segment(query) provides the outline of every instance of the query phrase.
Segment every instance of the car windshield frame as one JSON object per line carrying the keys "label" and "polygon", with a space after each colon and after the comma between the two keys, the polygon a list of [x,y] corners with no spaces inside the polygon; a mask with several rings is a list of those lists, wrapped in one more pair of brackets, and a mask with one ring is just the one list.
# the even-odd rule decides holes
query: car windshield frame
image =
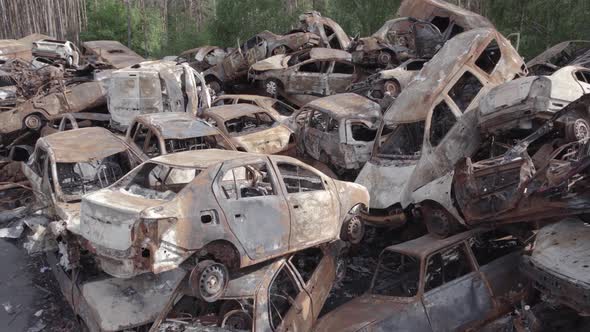
{"label": "car windshield frame", "polygon": [[[393,125],[388,125],[383,121],[380,123],[373,148],[372,159],[399,161],[413,161],[417,162],[421,157],[423,148],[426,131],[426,120],[421,120],[409,123],[400,123]],[[414,154],[385,154],[381,152],[387,142],[394,139],[399,130],[411,125],[418,126],[422,124],[422,137],[414,137],[419,139],[414,143],[418,149]],[[382,134],[386,130],[390,131],[388,133]],[[402,145],[406,146],[409,144],[404,144]]]}
{"label": "car windshield frame", "polygon": [[[403,252],[392,249],[385,248],[379,256],[377,267],[375,270],[368,293],[375,296],[382,296],[391,298],[402,299],[406,300],[415,298],[421,295],[423,287],[422,288],[423,278],[423,268],[424,262],[422,258],[418,256],[413,255]],[[383,264],[384,255],[388,255],[391,254],[395,254],[403,256],[407,258],[412,258],[417,266],[418,279],[416,285],[415,294],[408,294],[407,296],[395,295],[384,294],[384,292],[376,292],[376,284],[379,279],[381,273],[382,273],[381,269]]]}
{"label": "car windshield frame", "polygon": [[[252,134],[256,133],[273,128],[279,125],[281,123],[275,119],[272,115],[265,111],[260,110],[250,114],[246,114],[238,116],[228,119],[224,120],[223,125],[226,131],[230,137],[238,137]],[[240,118],[255,117],[259,122],[260,120],[257,114],[263,114],[273,121],[270,126],[263,126],[262,128],[260,123],[256,125],[257,126],[249,129],[245,128],[241,129],[240,131],[230,130],[228,126],[228,122],[235,121],[239,121]]]}

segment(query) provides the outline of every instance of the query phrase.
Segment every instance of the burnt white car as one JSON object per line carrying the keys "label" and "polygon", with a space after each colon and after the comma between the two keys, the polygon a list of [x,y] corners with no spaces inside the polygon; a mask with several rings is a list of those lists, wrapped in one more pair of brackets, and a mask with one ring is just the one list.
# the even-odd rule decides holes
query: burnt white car
{"label": "burnt white car", "polygon": [[213,107],[208,109],[201,115],[205,120],[218,128],[229,138],[239,151],[271,154],[284,153],[294,147],[295,141],[294,135],[291,129],[284,125],[276,112],[272,112],[258,106],[247,104],[235,104]]}
{"label": "burnt white car", "polygon": [[112,186],[84,197],[82,201],[81,234],[87,241],[88,249],[94,253],[103,271],[116,277],[127,278],[148,272],[159,273],[177,268],[181,265],[192,267],[193,292],[206,301],[215,301],[223,292],[229,276],[228,272],[338,239],[358,244],[363,237],[364,227],[358,215],[368,204],[368,192],[363,186],[335,180],[293,158],[282,156],[252,154],[233,151],[211,149],[168,154],[144,162]]}

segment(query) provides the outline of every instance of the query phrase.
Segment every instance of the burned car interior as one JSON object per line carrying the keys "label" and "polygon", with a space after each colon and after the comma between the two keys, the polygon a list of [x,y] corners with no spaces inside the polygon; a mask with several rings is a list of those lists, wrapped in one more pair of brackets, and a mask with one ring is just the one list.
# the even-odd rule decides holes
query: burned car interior
{"label": "burned car interior", "polygon": [[[407,0],[385,4],[379,19],[366,17],[371,2],[295,1],[249,8],[231,28],[204,19],[226,20],[242,4],[217,12],[221,5],[197,1],[173,2],[152,12],[153,2],[124,1],[129,19],[129,40],[86,40],[102,34],[73,33],[72,28],[0,41],[0,248],[7,273],[0,275],[0,318],[9,331],[170,332],[215,331],[280,332],[462,331],[541,332],[590,330],[590,227],[590,42],[557,29],[568,18],[530,15],[531,4],[516,4],[500,19],[496,14],[504,5],[475,1]],[[98,2],[86,9],[76,30],[94,28],[97,8],[105,5]],[[189,5],[182,17],[169,14]],[[30,22],[26,26],[36,31],[45,26]],[[158,27],[156,17],[172,20]],[[195,12],[203,22],[191,24]]]}

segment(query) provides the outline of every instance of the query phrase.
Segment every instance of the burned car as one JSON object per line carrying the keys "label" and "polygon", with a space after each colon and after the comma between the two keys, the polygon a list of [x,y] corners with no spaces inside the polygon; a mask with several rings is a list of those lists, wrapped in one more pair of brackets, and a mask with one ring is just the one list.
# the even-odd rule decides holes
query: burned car
{"label": "burned car", "polygon": [[229,87],[230,83],[234,83],[242,81],[246,79],[250,66],[259,61],[274,55],[290,53],[296,51],[317,46],[319,43],[319,37],[312,33],[300,32],[296,32],[285,35],[277,35],[268,31],[263,31],[250,39],[227,55],[219,64],[210,68],[203,73],[207,82],[215,92],[219,92]]}
{"label": "burned car", "polygon": [[112,118],[111,125],[119,131],[125,131],[135,116],[140,114],[166,112],[187,112],[195,116],[204,108],[210,106],[211,98],[202,75],[186,64],[178,65],[174,62],[164,61],[150,61],[140,63],[124,69],[113,71],[108,83],[108,108]]}
{"label": "burned car", "polygon": [[86,111],[100,111],[106,104],[106,91],[100,82],[87,82],[79,84],[66,86],[64,92],[56,92],[30,99],[19,105],[15,108],[4,112],[0,112],[0,134],[3,136],[2,140],[6,141],[5,136],[8,137],[12,134],[27,129],[36,130],[40,130],[46,122],[67,113],[72,113]]}
{"label": "burned car", "polygon": [[483,28],[490,29],[495,29],[494,25],[486,18],[480,15],[465,9],[442,0],[404,0],[400,6],[397,13],[397,17],[411,17],[423,21],[429,22],[436,26],[443,36],[443,41],[446,41],[463,32],[475,29]]}
{"label": "burned car", "polygon": [[217,96],[213,102],[213,106],[219,106],[233,104],[252,104],[263,108],[275,115],[279,118],[283,119],[292,115],[295,111],[295,109],[287,104],[277,99],[265,96],[253,95],[246,95],[242,94],[238,95],[224,94],[224,95]]}
{"label": "burned car", "polygon": [[177,62],[187,62],[191,67],[200,72],[204,71],[222,62],[226,55],[231,52],[226,49],[215,46],[204,46],[192,49],[182,52],[176,59]]}
{"label": "burned car", "polygon": [[359,78],[360,74],[352,63],[350,53],[341,50],[321,48],[315,48],[290,55],[278,55],[256,63],[251,68],[251,76],[255,83],[261,85],[267,94],[273,96],[281,95],[289,100],[295,95],[310,95],[316,97],[326,96],[338,93],[343,93],[349,85]]}
{"label": "burned car", "polygon": [[[440,178],[452,170],[456,162],[479,148],[479,134],[476,123],[477,108],[482,97],[494,87],[526,73],[523,60],[505,38],[493,29],[475,29],[458,35],[449,41],[423,68],[415,79],[397,98],[384,115],[384,120],[377,135],[371,159],[365,165],[355,181],[368,188],[371,195],[370,215],[362,216],[371,224],[393,227],[403,226],[408,219],[406,213],[413,203],[431,199],[433,192],[428,184],[439,183]],[[450,187],[450,179],[445,183]],[[440,189],[442,193],[449,191]]]}
{"label": "burned car", "polygon": [[304,106],[285,122],[296,132],[297,139],[297,148],[300,154],[306,154],[328,166],[337,174],[341,175],[350,171],[354,172],[359,170],[369,158],[371,153],[373,144],[381,117],[381,108],[377,103],[355,94],[348,93],[330,96],[318,99]]}
{"label": "burned car", "polygon": [[129,144],[137,155],[141,156],[144,161],[151,158],[166,154],[192,150],[213,149],[230,150],[237,150],[229,140],[221,131],[210,124],[200,119],[196,119],[190,114],[183,112],[167,112],[165,113],[156,113],[137,116],[130,125],[125,137],[127,144]]}
{"label": "burned car", "polygon": [[111,40],[103,40],[99,41],[89,41],[82,43],[83,55],[86,60],[96,65],[114,69],[121,69],[145,61],[145,59],[119,42]]}
{"label": "burned car", "polygon": [[521,301],[527,294],[527,284],[523,275],[519,273],[519,267],[522,245],[514,238],[492,232],[468,231],[444,240],[437,239],[429,235],[386,248],[380,255],[379,262],[368,293],[354,299],[323,316],[315,327],[314,331],[452,331],[475,330],[488,321],[511,311],[513,306]]}
{"label": "burned car", "polygon": [[[515,129],[532,130],[539,127],[558,111],[585,94],[590,94],[590,69],[573,66],[567,66],[555,71],[551,76],[530,76],[514,80],[501,85],[493,89],[482,99],[479,109],[479,125],[482,131],[486,133],[497,134]],[[571,129],[573,135],[573,131],[590,131],[590,122],[581,118]]]}
{"label": "burned car", "polygon": [[[444,211],[424,213],[426,225],[434,232],[443,235],[450,234],[457,224],[474,228],[478,224],[536,223],[559,220],[564,217],[574,215],[582,215],[590,212],[590,198],[586,189],[589,184],[587,179],[590,163],[590,132],[586,129],[578,131],[578,135],[568,135],[568,123],[576,123],[580,118],[587,122],[590,115],[590,95],[586,95],[557,113],[541,127],[512,146],[501,137],[494,137],[483,142],[481,147],[474,155],[461,160],[457,164],[454,171],[452,190],[453,196],[447,193],[437,195],[437,201],[444,195],[448,196],[443,202],[453,199],[453,204],[463,218],[452,217]],[[445,209],[449,206],[441,204]]]}
{"label": "burned car", "polygon": [[47,59],[63,61],[69,68],[81,65],[81,53],[76,46],[76,45],[69,41],[56,40],[50,39],[43,39],[33,43],[32,56],[39,57]]}
{"label": "burned car", "polygon": [[369,37],[361,38],[352,42],[350,48],[352,54],[353,62],[363,66],[384,68],[389,67],[395,67],[410,59],[423,58],[431,58],[442,46],[445,41],[439,29],[432,23],[418,20],[414,18],[398,18],[386,22],[383,27]]}
{"label": "burned car", "polygon": [[177,268],[182,263],[193,264],[194,293],[206,301],[215,301],[224,293],[228,280],[228,269],[233,271],[277,257],[339,239],[354,243],[360,243],[364,232],[362,221],[358,217],[359,210],[368,205],[368,193],[362,186],[333,179],[291,157],[252,154],[230,151],[210,149],[175,153],[161,156],[145,162],[109,188],[84,196],[82,201],[81,234],[86,239],[89,250],[95,254],[102,270],[113,276],[127,278],[148,272],[160,273]]}
{"label": "burned car", "polygon": [[412,81],[418,74],[428,60],[424,59],[411,59],[406,61],[394,69],[382,70],[370,76],[366,79],[360,82],[354,83],[346,89],[347,91],[359,94],[376,101],[380,101],[384,99],[395,99],[403,90],[407,88]]}
{"label": "burned car", "polygon": [[321,44],[318,46],[329,48],[344,50],[348,50],[350,46],[351,40],[347,33],[343,30],[341,26],[330,18],[324,17],[318,11],[310,11],[312,12],[307,12],[299,16],[299,25],[298,30],[307,31],[318,35],[321,39]]}
{"label": "burned car", "polygon": [[240,151],[258,153],[274,154],[286,152],[295,146],[295,141],[294,134],[288,127],[281,123],[276,114],[265,109],[251,104],[234,104],[214,107],[208,109],[202,114],[202,118],[219,128],[223,134],[225,134]]}
{"label": "burned car", "polygon": [[535,288],[539,290],[548,301],[565,305],[575,310],[580,316],[590,316],[590,304],[587,300],[590,296],[590,279],[587,270],[590,265],[588,258],[588,239],[590,228],[587,223],[577,218],[569,217],[541,228],[537,234],[532,252],[523,258],[522,270],[534,283]]}
{"label": "burned car", "polygon": [[40,206],[46,206],[49,215],[59,219],[65,229],[75,234],[79,234],[79,227],[80,201],[83,195],[106,187],[112,184],[132,169],[133,165],[138,163],[139,159],[123,141],[104,128],[92,127],[72,130],[56,133],[38,139],[33,153],[26,164],[23,164],[23,171],[29,180],[36,196]]}
{"label": "burned car", "polygon": [[590,68],[590,41],[578,40],[573,40],[560,43],[546,50],[528,62],[527,66],[532,74],[537,75],[550,75],[560,68],[571,65],[575,65]]}
{"label": "burned car", "polygon": [[8,39],[4,40],[0,40],[0,65],[4,63],[9,60],[13,59],[32,60],[32,52],[30,47],[23,43],[18,40]]}

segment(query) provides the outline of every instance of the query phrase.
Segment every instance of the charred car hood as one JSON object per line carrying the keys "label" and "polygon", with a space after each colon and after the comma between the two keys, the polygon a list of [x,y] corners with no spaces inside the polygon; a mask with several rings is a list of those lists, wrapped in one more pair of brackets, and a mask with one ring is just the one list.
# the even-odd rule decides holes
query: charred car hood
{"label": "charred car hood", "polygon": [[369,295],[364,295],[348,302],[322,317],[318,322],[313,330],[316,332],[323,332],[334,331],[349,332],[358,331],[370,325],[375,325],[375,329],[381,331],[426,331],[423,325],[428,323],[417,320],[415,315],[411,314],[416,310],[424,310],[416,306],[423,307],[420,301],[406,302],[399,302],[388,298]]}
{"label": "charred car hood", "polygon": [[559,222],[543,227],[537,235],[534,249],[530,260],[539,268],[545,269],[562,276],[570,280],[574,280],[579,283],[584,283],[586,287],[590,287],[590,274],[585,266],[590,266],[590,256],[587,255],[590,250],[590,242],[586,241],[590,235],[590,226],[576,218],[568,218]]}
{"label": "charred car hood", "polygon": [[395,162],[389,162],[377,163],[374,161],[368,161],[365,165],[357,177],[355,183],[360,184],[366,187],[370,194],[370,208],[375,209],[385,209],[397,203],[400,203],[401,196],[403,189],[413,173],[416,164],[408,162],[403,164]]}
{"label": "charred car hood", "polygon": [[236,145],[244,148],[247,152],[267,154],[274,154],[285,151],[288,147],[290,137],[292,133],[290,129],[283,125],[279,125],[274,127],[257,132],[231,138],[237,143]]}
{"label": "charred car hood", "polygon": [[165,202],[158,200],[148,199],[135,195],[128,194],[118,190],[103,189],[84,197],[82,201],[80,221],[80,235],[89,241],[95,246],[117,250],[126,250],[130,248],[132,244],[132,229],[136,222],[141,218],[141,214],[145,209],[163,204]]}

